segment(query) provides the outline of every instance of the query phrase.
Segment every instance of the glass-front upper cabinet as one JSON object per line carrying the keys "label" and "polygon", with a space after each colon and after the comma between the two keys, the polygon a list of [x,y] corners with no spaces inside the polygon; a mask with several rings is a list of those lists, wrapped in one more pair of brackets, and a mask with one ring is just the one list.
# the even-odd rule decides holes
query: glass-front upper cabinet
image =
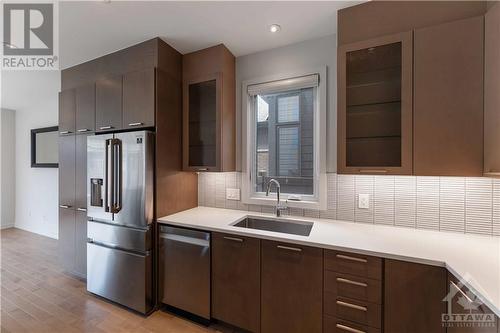
{"label": "glass-front upper cabinet", "polygon": [[408,32],[340,46],[338,56],[338,173],[387,174],[412,174],[412,33]]}
{"label": "glass-front upper cabinet", "polygon": [[217,130],[218,126],[217,119],[218,98],[217,89],[217,78],[196,82],[188,84],[188,109],[187,113],[188,149],[188,163],[189,167],[198,168],[201,172],[217,166]]}

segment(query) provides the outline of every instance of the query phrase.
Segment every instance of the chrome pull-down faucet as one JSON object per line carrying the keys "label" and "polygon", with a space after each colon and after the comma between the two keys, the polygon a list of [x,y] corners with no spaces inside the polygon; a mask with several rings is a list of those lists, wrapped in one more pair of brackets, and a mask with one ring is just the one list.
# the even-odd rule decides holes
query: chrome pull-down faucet
{"label": "chrome pull-down faucet", "polygon": [[274,183],[276,187],[277,202],[276,209],[276,217],[280,217],[281,215],[281,211],[287,209],[286,205],[282,205],[280,201],[280,184],[277,180],[273,179],[270,179],[268,183],[267,182],[266,196],[269,196],[271,185]]}

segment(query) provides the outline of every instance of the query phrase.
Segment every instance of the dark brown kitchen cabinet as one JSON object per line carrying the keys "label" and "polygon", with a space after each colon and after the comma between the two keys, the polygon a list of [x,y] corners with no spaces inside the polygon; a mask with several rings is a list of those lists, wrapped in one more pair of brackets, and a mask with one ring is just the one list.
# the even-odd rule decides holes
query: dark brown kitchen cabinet
{"label": "dark brown kitchen cabinet", "polygon": [[212,317],[240,328],[253,332],[260,332],[260,327],[260,239],[217,233],[212,233]]}
{"label": "dark brown kitchen cabinet", "polygon": [[65,208],[59,208],[58,238],[58,251],[59,259],[64,269],[69,272],[74,272],[75,266],[75,222],[76,224],[75,216],[76,212],[74,210]]}
{"label": "dark brown kitchen cabinet", "polygon": [[446,301],[447,307],[446,314],[465,315],[470,315],[482,320],[474,321],[470,321],[471,317],[465,317],[467,320],[455,322],[451,321],[447,323],[447,333],[497,333],[499,323],[497,318],[494,313],[461,282],[452,275],[453,274],[448,273],[448,292]]}
{"label": "dark brown kitchen cabinet", "polygon": [[500,101],[500,38],[500,3],[495,3],[485,15],[485,50],[484,59],[485,63],[484,80],[484,176],[491,176],[500,177]]}
{"label": "dark brown kitchen cabinet", "polygon": [[141,127],[151,127],[155,125],[155,68],[127,73],[123,75],[123,123],[122,125],[123,129]]}
{"label": "dark brown kitchen cabinet", "polygon": [[384,317],[384,333],[419,333],[423,332],[430,333],[445,333],[446,329],[442,324],[442,315],[446,310],[446,305],[443,301],[447,294],[447,272],[445,268],[394,260],[385,259]]}
{"label": "dark brown kitchen cabinet", "polygon": [[292,244],[263,240],[261,240],[261,332],[285,332],[289,333],[300,332],[317,333],[322,332],[322,317],[323,249]]}
{"label": "dark brown kitchen cabinet", "polygon": [[86,278],[87,251],[87,216],[86,212],[82,211],[76,211],[75,226],[75,240],[74,247],[75,251],[74,268],[74,273],[82,278]]}
{"label": "dark brown kitchen cabinet", "polygon": [[194,171],[235,171],[235,165],[235,58],[223,44],[210,48],[184,55],[183,60],[183,169]]}
{"label": "dark brown kitchen cabinet", "polygon": [[74,209],[75,203],[75,142],[76,136],[73,135],[59,136],[59,205],[64,208]]}
{"label": "dark brown kitchen cabinet", "polygon": [[68,89],[60,92],[59,95],[59,131],[61,135],[73,134],[75,131],[75,114],[76,112],[75,89]]}
{"label": "dark brown kitchen cabinet", "polygon": [[339,46],[338,55],[338,166],[339,173],[393,174],[412,174],[412,31]]}
{"label": "dark brown kitchen cabinet", "polygon": [[96,83],[96,131],[108,131],[122,128],[122,76],[118,75],[98,80]]}
{"label": "dark brown kitchen cabinet", "polygon": [[481,16],[414,30],[414,175],[459,176],[481,176],[483,172],[483,74],[484,18]]}
{"label": "dark brown kitchen cabinet", "polygon": [[95,85],[94,83],[82,86],[76,88],[76,118],[75,122],[76,126],[76,133],[84,133],[93,132],[95,129]]}
{"label": "dark brown kitchen cabinet", "polygon": [[82,211],[86,211],[87,203],[87,139],[88,135],[77,135],[75,141],[76,146],[74,151],[75,157],[75,176],[74,180],[75,184],[75,209]]}

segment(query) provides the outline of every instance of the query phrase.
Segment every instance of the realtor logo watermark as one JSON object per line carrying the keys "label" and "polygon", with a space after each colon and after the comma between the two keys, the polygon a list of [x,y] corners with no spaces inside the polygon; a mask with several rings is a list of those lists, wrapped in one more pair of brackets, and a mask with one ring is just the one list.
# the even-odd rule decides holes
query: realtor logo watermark
{"label": "realtor logo watermark", "polygon": [[3,70],[57,70],[59,66],[57,53],[58,49],[57,30],[57,2],[34,3],[14,2],[12,3],[4,3],[2,7],[3,27],[3,31],[2,60],[1,65]]}
{"label": "realtor logo watermark", "polygon": [[449,291],[443,301],[447,303],[447,312],[442,314],[442,326],[447,327],[495,327],[496,323],[495,315],[493,313],[485,312],[483,302],[473,293],[469,291],[464,291],[465,282],[470,280],[461,280],[456,283],[450,280]]}

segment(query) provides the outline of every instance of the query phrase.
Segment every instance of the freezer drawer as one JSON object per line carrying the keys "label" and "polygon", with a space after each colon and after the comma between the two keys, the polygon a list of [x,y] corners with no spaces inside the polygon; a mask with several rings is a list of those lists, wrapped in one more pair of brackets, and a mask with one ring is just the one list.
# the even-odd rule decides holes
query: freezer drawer
{"label": "freezer drawer", "polygon": [[160,229],[160,293],[163,303],[194,314],[209,320],[210,318],[210,233],[186,229],[163,226]]}
{"label": "freezer drawer", "polygon": [[87,237],[91,242],[109,246],[110,247],[117,247],[126,250],[131,250],[139,252],[145,252],[151,250],[152,246],[152,228],[144,229],[138,229],[107,223],[92,221],[88,221],[87,233]]}
{"label": "freezer drawer", "polygon": [[143,255],[98,245],[93,243],[87,243],[87,291],[98,295],[142,313],[148,313],[153,307],[151,274],[152,270],[152,259],[150,254]]}

